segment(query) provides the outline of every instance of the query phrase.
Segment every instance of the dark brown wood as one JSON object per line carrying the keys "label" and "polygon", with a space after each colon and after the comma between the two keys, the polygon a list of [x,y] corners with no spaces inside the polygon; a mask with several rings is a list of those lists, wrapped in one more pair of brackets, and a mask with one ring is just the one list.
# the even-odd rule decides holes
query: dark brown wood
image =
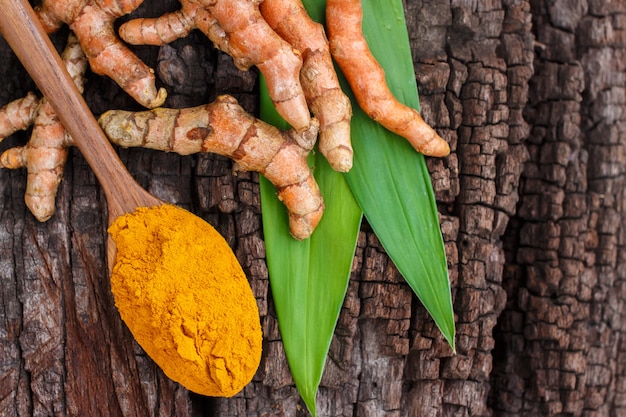
{"label": "dark brown wood", "polygon": [[[60,57],[36,16],[30,4],[25,0],[1,0],[0,5],[0,31],[18,57],[41,91],[46,96],[98,179],[106,196],[110,223],[123,214],[134,212],[137,207],[151,207],[164,203],[147,192],[135,181],[119,158],[92,114],[90,109],[68,73]],[[113,266],[115,249],[113,241],[109,240],[108,250],[109,265]]]}
{"label": "dark brown wood", "polygon": [[[457,315],[457,355],[453,356],[422,306],[400,276],[367,224],[362,227],[350,283],[318,396],[320,416],[467,417],[619,417],[626,413],[625,321],[626,297],[624,254],[626,159],[624,152],[626,69],[626,0],[517,0],[451,1],[406,0],[405,8],[424,118],[450,141],[453,153],[445,159],[427,159],[440,210]],[[0,416],[306,416],[291,378],[278,331],[265,263],[257,174],[233,173],[230,160],[208,153],[183,157],[150,150],[117,150],[136,181],[160,199],[180,205],[207,219],[228,239],[248,275],[260,307],[265,339],[263,362],[254,379],[241,394],[229,399],[198,398],[166,379],[133,342],[112,304],[105,267],[106,199],[80,152],[73,151],[57,200],[57,214],[46,223],[38,223],[23,206],[25,172],[0,169]],[[167,106],[182,107],[203,104],[223,93],[234,94],[248,111],[257,112],[256,71],[238,72],[229,57],[216,51],[199,32],[164,47],[133,48],[154,69],[169,93]],[[35,88],[6,45],[0,42],[0,106]],[[95,115],[112,108],[137,107],[108,79],[91,74],[84,95]],[[146,1],[133,15],[155,16],[179,6],[175,1]],[[0,143],[2,150],[25,143],[29,133],[20,133]],[[65,33],[52,38],[61,48]]]}

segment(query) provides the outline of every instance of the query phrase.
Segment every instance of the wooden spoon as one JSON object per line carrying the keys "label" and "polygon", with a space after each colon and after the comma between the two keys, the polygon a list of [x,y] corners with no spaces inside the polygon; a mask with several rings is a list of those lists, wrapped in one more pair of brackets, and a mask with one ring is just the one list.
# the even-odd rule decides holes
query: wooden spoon
{"label": "wooden spoon", "polygon": [[[59,118],[90,166],[103,188],[107,202],[109,225],[120,215],[134,212],[137,207],[151,207],[165,203],[141,187],[129,173],[98,124],[67,71],[60,57],[27,0],[0,0],[0,31],[41,91],[51,104]],[[109,238],[108,247],[109,272],[113,268],[115,256],[115,244]]]}
{"label": "wooden spoon", "polygon": [[[173,213],[176,227],[183,226],[197,230],[201,227],[202,242],[194,241],[191,262],[197,270],[184,268],[172,283],[172,268],[180,267],[180,259],[187,263],[186,253],[175,253],[178,248],[185,248],[185,236],[168,235],[174,243],[174,250],[167,250],[163,255],[166,268],[146,269],[145,262],[155,262],[150,255],[139,260],[138,272],[130,274],[116,270],[112,277],[111,289],[121,317],[144,350],[166,374],[187,388],[204,395],[232,396],[253,378],[261,358],[262,334],[255,298],[243,271],[227,242],[207,223],[186,211],[190,218]],[[0,30],[52,106],[101,183],[108,203],[109,222],[140,207],[152,207],[165,204],[139,186],[127,171],[87,106],[27,0],[0,0]],[[110,273],[115,265],[115,244],[109,237],[108,250]],[[137,226],[129,226],[127,232],[136,237]],[[171,227],[174,220],[159,218],[166,221],[164,229]],[[231,311],[232,296],[240,307]],[[139,215],[132,219],[141,224],[145,218]],[[196,300],[212,300],[208,304]],[[150,285],[141,286],[150,280]]]}

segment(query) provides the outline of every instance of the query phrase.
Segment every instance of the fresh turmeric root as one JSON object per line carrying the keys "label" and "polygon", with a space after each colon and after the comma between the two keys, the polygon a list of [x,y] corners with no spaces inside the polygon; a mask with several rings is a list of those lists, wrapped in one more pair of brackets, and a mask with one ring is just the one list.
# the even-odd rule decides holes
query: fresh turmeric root
{"label": "fresh turmeric root", "polygon": [[350,122],[352,111],[349,98],[342,92],[333,64],[326,36],[322,25],[313,21],[309,16],[300,0],[264,0],[260,6],[261,13],[270,26],[275,31],[302,54],[303,62],[300,79],[305,96],[310,109],[320,123],[319,149],[334,169],[341,172],[348,172],[352,166],[353,151],[350,140]]}
{"label": "fresh turmeric root", "polygon": [[319,125],[316,119],[311,119],[310,128],[303,132],[290,131],[284,132],[249,115],[233,97],[223,95],[211,104],[185,109],[173,109],[161,108],[140,112],[113,110],[100,115],[99,122],[111,142],[123,147],[141,147],[165,151],[171,151],[184,155],[200,152],[211,152],[229,157],[236,162],[235,170],[256,171],[264,175],[277,189],[278,198],[288,207],[290,230],[293,237],[300,240],[309,237],[319,222],[324,210],[324,203],[318,186],[307,163],[307,157],[316,140]]}
{"label": "fresh turmeric root", "polygon": [[[0,110],[0,141],[16,131],[25,129],[32,124],[33,128],[31,138],[25,146],[12,148],[4,152],[0,157],[0,166],[12,169],[26,167],[28,172],[27,183],[25,195],[25,203],[35,217],[40,221],[47,221],[55,212],[55,200],[58,188],[63,176],[63,172],[68,153],[67,149],[72,141],[47,99],[43,98],[38,99],[33,93],[29,93],[26,97],[13,101]],[[87,60],[75,36],[70,34],[67,45],[62,55],[67,69],[81,92],[83,88],[84,76],[87,66]]]}
{"label": "fresh turmeric root", "polygon": [[[175,152],[184,155],[201,152],[211,152],[230,157],[236,162],[235,169],[260,172],[277,187],[278,196],[288,209],[291,233],[297,240],[309,237],[319,222],[325,208],[319,188],[307,163],[307,157],[315,144],[319,128],[318,119],[311,119],[308,129],[300,132],[294,130],[282,131],[251,116],[231,96],[221,96],[214,103],[193,108],[181,109],[159,108],[144,112],[108,111],[100,117],[99,121],[112,143],[125,147],[140,147]],[[25,198],[26,204],[38,220],[45,221],[54,214],[57,189],[62,179],[69,146],[73,146],[73,140],[67,133],[47,100],[29,93],[26,97],[13,101],[0,110],[0,140],[33,124],[32,136],[25,146],[12,148],[0,155],[0,165],[7,168],[28,168],[28,180]],[[76,37],[71,34],[62,57],[78,88],[82,91],[87,60]]]}
{"label": "fresh turmeric root", "polygon": [[299,78],[302,61],[300,54],[272,30],[262,16],[258,8],[259,0],[181,0],[181,10],[156,18],[131,20],[120,27],[120,36],[129,44],[140,44],[161,45],[188,34],[192,29],[197,28],[204,32],[217,47],[232,56],[237,67],[243,70],[255,65],[266,78],[269,94],[279,113],[295,130],[302,131],[309,129],[311,119]]}
{"label": "fresh turmeric root", "polygon": [[[181,0],[181,10],[153,19],[138,19],[121,26],[123,37],[133,43],[163,44],[185,35],[195,28],[202,30],[219,47],[231,54],[242,69],[256,64],[265,74],[277,107],[292,125],[292,130],[284,132],[265,124],[244,112],[232,97],[223,96],[210,105],[181,110],[157,108],[151,111],[133,113],[118,111],[107,112],[100,120],[111,140],[122,146],[140,146],[185,154],[197,152],[213,152],[234,158],[237,169],[259,171],[277,186],[279,197],[288,208],[292,235],[300,240],[309,237],[319,221],[325,205],[306,161],[321,126],[320,149],[337,171],[350,170],[352,151],[349,139],[350,103],[340,89],[330,57],[332,53],[352,86],[358,102],[371,117],[392,131],[406,137],[415,149],[428,155],[443,156],[449,154],[449,146],[423,121],[418,112],[403,105],[394,98],[386,84],[383,70],[373,57],[361,32],[362,12],[360,0],[327,0],[327,22],[330,38],[330,49],[322,27],[309,18],[300,0],[265,0],[260,9],[258,0]],[[61,178],[68,147],[72,142],[45,99],[38,100],[31,94],[4,107],[0,114],[0,134],[5,136],[34,123],[33,135],[26,147],[8,150],[0,159],[4,166],[14,168],[25,166],[29,171],[29,206],[41,220],[49,217],[54,209],[54,196]],[[128,50],[128,56],[112,29],[114,20],[138,7],[143,0],[72,0],[68,2],[44,0],[38,10],[40,18],[50,33],[66,22],[74,29],[95,71],[104,63],[110,63],[101,67],[129,91],[147,84],[142,93],[156,92],[151,69],[146,77],[141,62]],[[148,100],[147,106],[157,106],[165,97],[159,97],[156,101]],[[52,201],[46,209],[40,209],[44,198]],[[110,57],[120,54],[126,65]],[[45,198],[39,192],[52,189]],[[133,58],[141,64],[133,68]],[[139,74],[137,80],[127,74]],[[316,118],[310,118],[309,106]],[[67,58],[68,65],[77,59]]]}
{"label": "fresh turmeric root", "polygon": [[[170,43],[177,39],[187,36],[194,29],[199,29],[221,50],[229,54],[228,36],[219,25],[216,20],[199,1],[181,1],[181,9],[155,18],[137,18],[123,24],[119,28],[120,37],[130,44],[137,45],[150,45],[159,46]],[[239,64],[236,57],[235,62]]]}
{"label": "fresh turmeric root", "polygon": [[109,76],[125,91],[144,107],[153,108],[163,104],[167,95],[165,89],[156,89],[154,71],[146,65],[124,45],[115,33],[113,25],[116,19],[133,11],[142,4],[143,0],[43,0],[41,5],[35,8],[39,18],[48,33],[56,32],[64,23],[69,25],[70,29],[76,34],[87,56],[92,71],[97,74]]}
{"label": "fresh turmeric root", "polygon": [[29,92],[25,97],[12,101],[1,109],[0,110],[0,141],[18,131],[27,129],[34,121],[39,105],[39,99],[33,92]]}
{"label": "fresh turmeric root", "polygon": [[449,145],[425,122],[417,111],[398,102],[389,89],[386,82],[384,71],[372,54],[362,33],[362,9],[361,0],[328,0],[326,7],[326,22],[331,52],[349,83],[360,107],[373,119],[391,131],[405,138],[417,151],[426,155],[442,157],[448,155],[450,151]]}

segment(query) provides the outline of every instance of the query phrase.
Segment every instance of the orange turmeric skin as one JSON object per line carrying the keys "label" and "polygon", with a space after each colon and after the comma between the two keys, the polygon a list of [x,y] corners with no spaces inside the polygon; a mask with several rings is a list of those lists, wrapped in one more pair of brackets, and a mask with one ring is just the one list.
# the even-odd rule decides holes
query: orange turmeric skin
{"label": "orange turmeric skin", "polygon": [[197,107],[181,109],[159,108],[141,112],[111,110],[100,116],[99,122],[111,142],[123,147],[141,147],[165,151],[171,151],[184,155],[200,152],[210,152],[229,157],[236,162],[235,170],[255,171],[264,175],[277,188],[277,196],[287,207],[291,234],[294,238],[301,240],[309,237],[319,222],[324,210],[324,205],[320,190],[307,163],[307,157],[315,142],[318,131],[317,119],[312,119],[309,130],[304,132],[282,131],[251,116],[231,96],[220,96],[215,102]]}
{"label": "orange turmeric skin", "polygon": [[300,79],[308,105],[320,124],[319,149],[334,169],[341,172],[348,172],[352,166],[353,151],[350,140],[350,121],[352,114],[350,100],[342,91],[335,71],[323,26],[310,18],[300,0],[264,0],[260,6],[261,13],[270,26],[283,38],[302,53],[303,61]]}
{"label": "orange turmeric skin", "polygon": [[309,111],[299,78],[302,60],[298,52],[272,30],[261,15],[258,6],[259,0],[181,0],[181,10],[153,19],[145,19],[131,20],[120,27],[120,36],[127,42],[133,44],[164,44],[189,33],[191,29],[198,28],[210,38],[217,47],[232,56],[237,67],[243,70],[255,65],[266,78],[269,94],[279,113],[295,130],[302,131],[308,129],[311,120]]}
{"label": "orange turmeric skin", "polygon": [[[35,217],[40,221],[47,221],[55,212],[55,199],[59,185],[63,177],[64,166],[67,159],[68,149],[72,141],[51,105],[46,98],[38,99],[31,92],[24,98],[10,103],[0,111],[0,140],[18,130],[23,130],[32,124],[33,128],[31,136],[26,146],[10,148],[0,155],[0,166],[11,169],[26,167],[28,174],[25,195],[25,203]],[[71,33],[62,56],[64,62],[77,87],[82,91],[87,63],[83,52],[75,36]],[[11,129],[2,129],[3,120],[12,114],[20,116],[13,120]],[[22,103],[22,109],[18,111],[11,109],[18,103]],[[23,108],[25,103],[29,103],[28,108]]]}
{"label": "orange turmeric skin", "polygon": [[34,93],[30,92],[24,97],[13,101],[9,103],[0,110],[0,141],[16,132],[16,131],[25,129],[32,124],[37,113],[37,110],[39,106],[39,99]]}
{"label": "orange turmeric skin", "polygon": [[28,143],[23,147],[14,147],[4,152],[0,158],[0,166],[12,169],[24,167],[28,169],[27,183],[24,200],[33,215],[40,221],[47,221],[55,212],[55,199],[58,188],[63,176],[64,166],[67,158],[69,142],[64,128],[48,101],[44,99],[41,104],[34,125],[32,136]]}
{"label": "orange turmeric skin", "polygon": [[113,25],[116,19],[133,11],[141,4],[144,0],[43,0],[42,4],[35,9],[41,22],[48,33],[58,30],[64,23],[69,25],[71,30],[76,34],[87,57],[92,70],[97,74],[109,76],[125,91],[139,103],[146,107],[151,108],[163,105],[167,94],[165,90],[156,88],[154,72],[127,48],[122,43],[115,33]]}
{"label": "orange turmeric skin", "polygon": [[[276,187],[278,196],[288,209],[291,233],[297,240],[309,237],[319,222],[324,210],[324,203],[318,186],[307,163],[307,157],[315,143],[319,128],[318,120],[312,119],[308,129],[302,132],[282,131],[251,116],[231,96],[220,96],[213,104],[183,109],[159,108],[143,112],[109,111],[102,115],[99,121],[112,142],[124,147],[138,146],[166,151],[173,151],[183,155],[201,152],[213,152],[230,157],[236,162],[235,169],[260,172]],[[30,93],[25,97],[10,103],[0,110],[0,140],[16,131],[34,124],[32,136],[26,146],[12,148],[4,152],[0,158],[0,165],[9,168],[27,167],[28,179],[26,197],[27,205],[40,221],[46,221],[54,212],[55,196],[62,177],[68,147],[74,145],[49,103]],[[87,62],[77,39],[71,35],[62,57],[79,90],[82,89]]]}
{"label": "orange turmeric skin", "polygon": [[[199,4],[195,2],[187,1],[181,3],[181,9],[155,18],[137,18],[121,25],[119,29],[119,33],[120,37],[130,44],[137,45],[151,45],[158,46],[170,43],[177,39],[187,36],[192,30],[198,28],[205,34],[209,32],[212,27],[216,27],[217,23],[213,17]],[[227,43],[223,31],[218,36],[218,42],[210,37],[213,42],[217,44],[220,49],[227,48]]]}
{"label": "orange turmeric skin", "polygon": [[373,119],[391,131],[405,138],[417,151],[426,155],[442,157],[448,155],[450,151],[449,145],[425,122],[417,111],[400,103],[393,95],[387,86],[384,71],[370,51],[362,31],[362,9],[361,0],[328,0],[326,8],[326,21],[331,52],[349,83],[361,108]]}

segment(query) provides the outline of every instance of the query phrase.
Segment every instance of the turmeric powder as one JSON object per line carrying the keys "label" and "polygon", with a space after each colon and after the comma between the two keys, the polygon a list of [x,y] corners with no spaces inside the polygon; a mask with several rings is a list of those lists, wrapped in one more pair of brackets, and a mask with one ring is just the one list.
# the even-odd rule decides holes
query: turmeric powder
{"label": "turmeric powder", "polygon": [[111,278],[111,287],[119,313],[137,341],[170,378],[192,391],[203,395],[228,397],[236,394],[252,379],[259,365],[262,347],[262,334],[256,301],[242,269],[227,243],[213,227],[198,217],[178,207],[168,204],[149,208],[144,207],[116,219],[109,230],[118,250]]}

